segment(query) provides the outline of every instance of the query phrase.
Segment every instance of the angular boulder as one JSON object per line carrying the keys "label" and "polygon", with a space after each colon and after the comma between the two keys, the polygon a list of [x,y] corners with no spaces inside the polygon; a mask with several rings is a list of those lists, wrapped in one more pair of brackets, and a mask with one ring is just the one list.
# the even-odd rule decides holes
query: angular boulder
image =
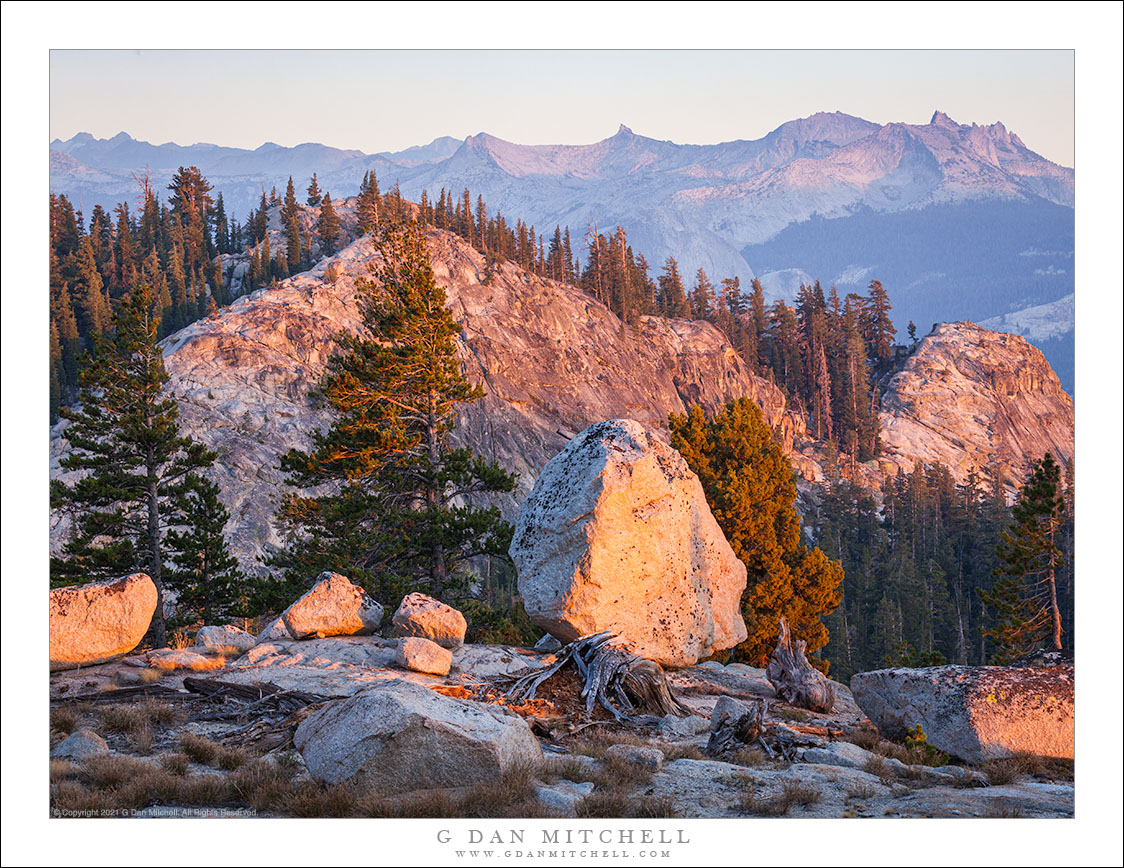
{"label": "angular boulder", "polygon": [[242,654],[258,642],[252,634],[231,625],[216,626],[212,625],[200,628],[197,632],[195,640],[196,646],[207,648],[226,649],[235,649]]}
{"label": "angular boulder", "polygon": [[405,669],[426,674],[447,675],[451,668],[453,656],[451,651],[440,646],[430,640],[417,637],[399,638],[395,656],[395,663]]}
{"label": "angular boulder", "polygon": [[1074,755],[1074,670],[1072,666],[1038,667],[944,666],[915,669],[888,669],[856,674],[850,681],[855,701],[885,737],[901,740],[920,723],[928,744],[972,764],[1021,753],[1071,759]]}
{"label": "angular boulder", "polygon": [[143,572],[107,581],[50,590],[50,670],[55,671],[102,663],[127,654],[139,644],[147,632],[157,605],[157,590],[150,577]]}
{"label": "angular boulder", "polygon": [[412,593],[404,597],[392,619],[395,634],[400,637],[418,637],[427,639],[447,649],[459,648],[464,642],[467,629],[467,622],[463,614],[456,609],[422,593]]}
{"label": "angular boulder", "polygon": [[325,706],[300,723],[293,740],[313,778],[330,783],[350,781],[362,791],[390,795],[429,789],[466,786],[492,779],[520,765],[537,772],[543,765],[542,749],[525,720],[505,707],[446,697],[413,682],[397,679],[367,689],[351,697]]}
{"label": "angular boulder", "polygon": [[634,420],[613,420],[589,426],[545,466],[521,512],[509,551],[517,567],[519,589],[531,621],[566,643],[586,634],[610,629],[622,635],[638,654],[670,667],[682,667],[745,640],[747,633],[740,612],[740,598],[746,586],[746,567],[735,555],[711,513],[699,480],[678,453]]}
{"label": "angular boulder", "polygon": [[384,611],[382,606],[342,575],[331,572],[320,573],[314,586],[295,602],[264,630],[257,642],[351,635],[364,635],[372,633],[382,621]]}

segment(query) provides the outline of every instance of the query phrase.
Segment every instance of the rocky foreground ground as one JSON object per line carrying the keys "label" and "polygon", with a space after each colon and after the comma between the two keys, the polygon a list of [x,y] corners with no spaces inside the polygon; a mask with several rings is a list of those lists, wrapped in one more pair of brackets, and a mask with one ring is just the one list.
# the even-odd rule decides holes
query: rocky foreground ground
{"label": "rocky foreground ground", "polygon": [[[738,664],[703,663],[667,673],[670,686],[692,716],[657,719],[646,725],[619,723],[598,707],[588,719],[581,713],[578,678],[559,677],[532,702],[508,708],[498,694],[506,676],[551,662],[556,655],[524,648],[467,644],[455,648],[447,675],[425,674],[396,663],[400,640],[376,635],[264,641],[244,650],[230,644],[155,651],[51,675],[52,810],[60,814],[122,812],[137,816],[252,811],[261,816],[333,816],[964,817],[1069,817],[1075,808],[1072,762],[1017,756],[969,766],[938,752],[887,741],[867,720],[845,685],[835,684],[838,698],[830,714],[815,714],[780,702],[762,670]],[[328,708],[405,683],[504,715],[518,714],[542,748],[542,763],[511,763],[494,777],[471,786],[425,788],[425,778],[440,782],[443,772],[439,751],[416,755],[417,788],[387,796],[348,782],[317,781],[293,740],[304,721]],[[746,704],[766,701],[765,724],[790,758],[749,747],[717,759],[706,754],[715,706],[732,700]]]}

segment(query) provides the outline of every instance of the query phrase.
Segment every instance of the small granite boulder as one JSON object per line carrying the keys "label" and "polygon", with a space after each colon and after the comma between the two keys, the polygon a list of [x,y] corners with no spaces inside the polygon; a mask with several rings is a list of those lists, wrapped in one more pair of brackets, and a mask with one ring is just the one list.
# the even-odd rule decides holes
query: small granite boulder
{"label": "small granite boulder", "polygon": [[336,573],[324,572],[318,578],[314,586],[280,615],[258,638],[257,642],[351,635],[366,635],[372,633],[382,621],[384,610],[379,604],[345,577]]}
{"label": "small granite boulder", "polygon": [[449,673],[453,657],[452,652],[438,645],[431,640],[418,637],[406,637],[398,640],[395,663],[403,668],[417,672],[444,676]]}
{"label": "small granite boulder", "polygon": [[80,760],[93,756],[109,753],[108,745],[97,733],[88,729],[79,729],[69,735],[49,752],[52,759]]}
{"label": "small granite boulder", "polygon": [[622,743],[613,745],[605,751],[605,757],[654,771],[659,771],[664,765],[665,757],[662,751],[657,748]]}
{"label": "small granite boulder", "polygon": [[456,649],[464,643],[467,627],[467,622],[463,614],[452,607],[424,594],[412,592],[403,599],[392,620],[395,634],[400,637],[418,637],[427,639],[447,649]]}
{"label": "small granite boulder", "polygon": [[200,627],[195,639],[196,646],[211,648],[235,648],[239,653],[243,653],[253,647],[257,641],[253,635],[232,625],[212,626]]}

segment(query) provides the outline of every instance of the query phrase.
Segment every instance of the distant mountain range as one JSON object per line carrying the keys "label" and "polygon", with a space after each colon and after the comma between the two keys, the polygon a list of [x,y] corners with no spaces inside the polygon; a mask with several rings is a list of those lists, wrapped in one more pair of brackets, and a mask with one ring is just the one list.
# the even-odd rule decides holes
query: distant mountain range
{"label": "distant mountain range", "polygon": [[[655,271],[673,254],[689,279],[700,266],[714,279],[735,275],[745,282],[757,275],[772,298],[791,298],[801,282],[815,278],[844,292],[861,291],[875,278],[890,290],[900,331],[912,319],[924,335],[934,322],[967,319],[1018,323],[1018,311],[1050,305],[1073,293],[1074,171],[1038,156],[1000,122],[986,126],[958,124],[938,110],[928,125],[878,124],[841,113],[821,113],[784,124],[758,140],[689,146],[642,137],[623,126],[611,137],[590,145],[523,146],[483,133],[460,141],[447,137],[396,153],[367,154],[310,143],[288,149],[269,142],[252,151],[211,145],[152,145],[121,134],[104,141],[83,133],[51,144],[51,188],[68,195],[82,210],[138,198],[134,173],[148,167],[155,182],[165,186],[179,165],[197,165],[223,195],[229,212],[242,219],[259,200],[262,186],[283,188],[290,174],[303,192],[315,170],[320,186],[336,197],[354,195],[365,172],[374,169],[384,190],[398,182],[405,197],[416,200],[425,189],[433,199],[442,187],[458,194],[467,187],[510,220],[521,218],[546,235],[562,224],[580,238],[591,225],[604,232],[623,225],[635,250],[644,253]],[[1072,317],[1067,327],[1039,339],[1067,389],[1072,390]],[[1053,307],[1063,316],[1073,308]]]}

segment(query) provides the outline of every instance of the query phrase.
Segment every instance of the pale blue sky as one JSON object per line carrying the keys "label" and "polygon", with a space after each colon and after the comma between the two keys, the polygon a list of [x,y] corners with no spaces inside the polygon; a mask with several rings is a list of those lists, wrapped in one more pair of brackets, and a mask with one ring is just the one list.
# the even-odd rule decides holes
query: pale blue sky
{"label": "pale blue sky", "polygon": [[841,111],[878,122],[926,123],[937,107],[961,123],[1002,121],[1032,149],[1063,166],[1074,164],[1074,56],[1072,51],[941,51],[937,50],[837,51],[514,51],[118,51],[51,51],[50,137],[66,138],[84,130],[102,139],[123,131],[150,142],[206,142],[254,149],[267,140],[290,146],[310,141],[368,152],[395,151],[448,134],[458,138],[484,131],[523,144],[592,142],[613,134],[622,122],[639,134],[688,144],[757,138],[787,120],[822,111]]}

